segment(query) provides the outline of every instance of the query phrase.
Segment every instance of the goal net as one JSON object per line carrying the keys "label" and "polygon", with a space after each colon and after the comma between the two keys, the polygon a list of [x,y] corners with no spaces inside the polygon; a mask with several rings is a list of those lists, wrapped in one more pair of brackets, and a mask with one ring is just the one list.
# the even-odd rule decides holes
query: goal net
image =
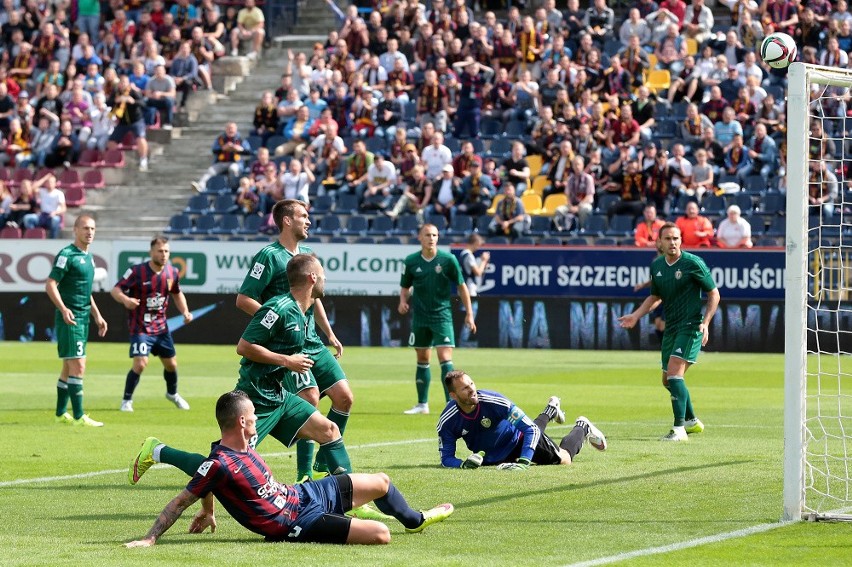
{"label": "goal net", "polygon": [[847,118],[847,111],[852,112],[852,70],[819,67],[795,63],[788,70],[786,194],[786,249],[787,259],[785,311],[785,409],[784,518],[789,520],[808,519],[852,520],[852,332],[852,135],[852,118]]}

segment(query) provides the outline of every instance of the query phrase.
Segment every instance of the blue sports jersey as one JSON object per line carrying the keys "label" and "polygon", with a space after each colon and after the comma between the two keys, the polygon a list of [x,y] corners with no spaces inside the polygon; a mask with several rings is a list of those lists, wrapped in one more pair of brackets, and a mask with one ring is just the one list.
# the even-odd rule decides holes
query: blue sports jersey
{"label": "blue sports jersey", "polygon": [[536,424],[525,415],[523,411],[505,396],[493,391],[478,390],[479,403],[471,414],[465,414],[455,401],[450,401],[440,415],[437,427],[442,467],[459,468],[463,462],[456,457],[456,441],[461,437],[471,452],[485,451],[483,464],[494,465],[505,462],[507,457],[520,445],[520,457],[531,460],[542,433]]}

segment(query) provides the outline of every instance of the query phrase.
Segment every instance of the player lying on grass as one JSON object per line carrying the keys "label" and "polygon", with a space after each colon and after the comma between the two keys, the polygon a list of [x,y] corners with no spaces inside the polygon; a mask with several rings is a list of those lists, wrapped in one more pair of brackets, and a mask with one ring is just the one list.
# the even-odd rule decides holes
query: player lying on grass
{"label": "player lying on grass", "polygon": [[[585,440],[602,452],[607,446],[605,435],[584,416],[578,417],[574,428],[557,444],[543,432],[550,420],[565,423],[565,415],[560,408],[559,397],[552,396],[541,414],[534,420],[530,420],[523,411],[506,397],[496,392],[477,389],[470,376],[457,369],[447,374],[445,381],[452,398],[441,414],[437,425],[441,463],[444,467],[473,469],[483,465],[495,465],[502,470],[525,470],[532,464],[549,465],[554,464],[569,465],[579,452]],[[456,441],[461,438],[473,453],[464,460],[455,457]]]}
{"label": "player lying on grass", "polygon": [[305,542],[346,544],[388,544],[391,538],[389,528],[381,522],[347,517],[345,512],[371,501],[383,512],[392,516],[402,523],[408,533],[418,533],[428,526],[446,519],[454,510],[452,504],[443,504],[422,512],[413,510],[384,473],[332,475],[319,481],[291,486],[276,482],[267,464],[250,446],[250,441],[257,433],[254,405],[245,393],[233,390],[219,397],[216,406],[216,417],[222,437],[199,468],[185,489],[166,506],[144,538],[126,543],[126,547],[149,547],[172,526],[186,509],[200,499],[203,505],[190,524],[189,533],[202,533],[208,527],[215,532],[214,495],[239,524],[271,541]]}

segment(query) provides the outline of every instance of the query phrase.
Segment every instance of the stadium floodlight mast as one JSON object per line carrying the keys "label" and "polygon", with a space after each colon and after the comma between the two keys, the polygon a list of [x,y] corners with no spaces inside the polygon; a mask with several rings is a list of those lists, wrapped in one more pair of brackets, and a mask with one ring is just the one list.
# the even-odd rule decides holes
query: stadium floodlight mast
{"label": "stadium floodlight mast", "polygon": [[[794,63],[788,69],[786,202],[785,353],[784,467],[783,516],[785,520],[852,520],[852,345],[852,262],[852,213],[841,211],[852,206],[845,185],[852,172],[852,136],[852,128],[847,128],[845,112],[852,89],[852,70]],[[808,196],[811,187],[836,192],[834,212],[819,205],[809,205]],[[823,144],[810,139],[812,121],[821,122],[824,134],[837,148],[833,156],[825,155]],[[838,168],[837,180],[830,174]]]}

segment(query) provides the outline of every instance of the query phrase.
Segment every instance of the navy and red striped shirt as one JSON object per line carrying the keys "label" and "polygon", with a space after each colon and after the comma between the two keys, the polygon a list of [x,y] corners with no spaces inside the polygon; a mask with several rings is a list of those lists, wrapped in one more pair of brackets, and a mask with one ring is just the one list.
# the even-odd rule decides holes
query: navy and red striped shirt
{"label": "navy and red striped shirt", "polygon": [[282,484],[275,481],[269,468],[262,458],[250,447],[247,452],[240,452],[216,444],[207,459],[201,465],[185,489],[201,499],[212,492],[227,511],[240,525],[253,532],[271,539],[280,539],[287,537],[298,520],[299,506],[299,496],[295,487]]}
{"label": "navy and red striped shirt", "polygon": [[167,311],[170,295],[180,293],[179,274],[178,269],[168,263],[158,274],[151,268],[149,261],[131,266],[115,287],[120,288],[127,296],[141,300],[139,306],[128,312],[128,322],[131,335],[142,334],[155,335],[167,332]]}

